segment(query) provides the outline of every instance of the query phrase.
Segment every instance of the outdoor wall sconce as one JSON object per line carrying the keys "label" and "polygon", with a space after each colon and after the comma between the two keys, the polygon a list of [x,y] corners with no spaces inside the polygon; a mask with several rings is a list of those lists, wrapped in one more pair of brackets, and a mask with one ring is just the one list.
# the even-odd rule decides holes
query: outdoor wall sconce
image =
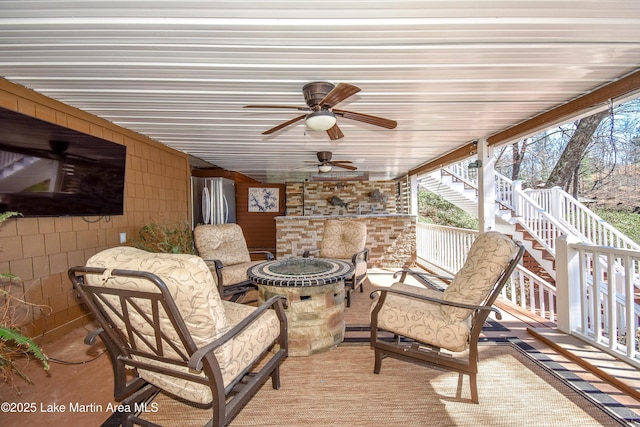
{"label": "outdoor wall sconce", "polygon": [[478,169],[482,167],[482,161],[480,160],[476,160],[474,161],[469,163],[468,165],[468,169]]}

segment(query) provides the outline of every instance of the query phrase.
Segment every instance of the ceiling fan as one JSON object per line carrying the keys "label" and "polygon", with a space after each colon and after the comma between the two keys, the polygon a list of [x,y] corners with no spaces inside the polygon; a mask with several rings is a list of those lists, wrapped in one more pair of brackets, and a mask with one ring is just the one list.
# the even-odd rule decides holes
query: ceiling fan
{"label": "ceiling fan", "polygon": [[[349,170],[357,170],[357,166],[351,166],[352,162],[347,160],[332,160],[332,153],[328,151],[321,151],[316,153],[319,164],[317,165],[319,172],[324,173],[330,172],[333,167],[337,167]],[[312,161],[307,161],[304,163],[317,163]]]}
{"label": "ceiling fan", "polygon": [[305,85],[302,90],[307,106],[302,107],[279,105],[248,105],[243,108],[273,108],[294,109],[308,112],[278,125],[262,133],[266,135],[271,134],[288,126],[304,119],[306,124],[311,130],[325,130],[331,140],[336,140],[345,136],[337,125],[337,116],[370,124],[393,130],[397,125],[396,121],[366,114],[334,108],[334,106],[360,91],[362,89],[347,83],[340,83],[336,85],[326,82],[313,82]]}

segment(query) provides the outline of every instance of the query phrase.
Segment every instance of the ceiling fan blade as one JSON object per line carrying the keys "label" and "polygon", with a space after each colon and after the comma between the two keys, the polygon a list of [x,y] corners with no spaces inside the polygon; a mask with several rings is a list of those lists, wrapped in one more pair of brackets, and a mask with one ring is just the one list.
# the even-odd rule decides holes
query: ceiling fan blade
{"label": "ceiling fan blade", "polygon": [[242,107],[245,108],[267,108],[288,109],[294,109],[302,111],[310,111],[309,107],[294,106],[276,105],[246,105]]}
{"label": "ceiling fan blade", "polygon": [[304,114],[285,122],[277,126],[267,130],[261,134],[265,135],[271,134],[281,129],[299,121],[304,119],[304,118],[308,115]]}
{"label": "ceiling fan blade", "polygon": [[347,164],[330,162],[334,167],[337,167],[349,170],[357,170],[357,167],[353,166]]}
{"label": "ceiling fan blade", "polygon": [[360,113],[344,110],[333,109],[332,111],[336,114],[348,119],[359,121],[370,124],[382,127],[389,129],[393,129],[397,127],[397,122],[393,120],[388,119],[366,114]]}
{"label": "ceiling fan blade", "polygon": [[331,140],[335,140],[340,139],[344,137],[344,135],[336,123],[334,126],[326,131],[328,135]]}
{"label": "ceiling fan blade", "polygon": [[318,105],[323,106],[327,106],[330,108],[335,105],[353,95],[359,92],[361,89],[353,85],[346,83],[340,83],[330,91]]}
{"label": "ceiling fan blade", "polygon": [[333,160],[332,163],[345,163],[350,164],[354,163],[352,161],[344,160]]}

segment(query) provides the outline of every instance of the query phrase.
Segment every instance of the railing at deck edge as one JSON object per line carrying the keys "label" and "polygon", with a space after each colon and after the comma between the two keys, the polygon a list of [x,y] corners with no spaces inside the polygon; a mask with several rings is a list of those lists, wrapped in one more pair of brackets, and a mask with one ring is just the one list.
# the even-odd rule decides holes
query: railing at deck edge
{"label": "railing at deck edge", "polygon": [[[575,237],[563,235],[557,239],[556,245],[558,252],[556,259],[557,283],[564,284],[558,289],[521,266],[517,267],[501,296],[527,310],[557,324],[561,331],[576,336],[605,351],[639,368],[640,363],[637,334],[640,323],[640,307],[635,302],[635,285],[640,273],[640,251],[584,244]],[[419,261],[427,266],[436,268],[437,272],[452,275],[462,267],[466,253],[477,236],[478,231],[421,223],[417,223],[417,254]]]}
{"label": "railing at deck edge", "polygon": [[[418,223],[416,240],[417,256],[427,266],[441,273],[453,275],[462,268],[467,253],[478,234],[478,231],[423,223]],[[501,296],[513,303],[552,322],[556,320],[556,309],[555,286],[549,283],[519,264],[503,290]]]}
{"label": "railing at deck edge", "polygon": [[563,236],[558,239],[557,270],[557,283],[567,284],[558,290],[558,329],[578,337],[607,352],[639,368],[640,363],[637,334],[640,323],[640,308],[636,302],[637,287],[633,283],[638,281],[640,270],[640,251],[585,244],[573,236]]}

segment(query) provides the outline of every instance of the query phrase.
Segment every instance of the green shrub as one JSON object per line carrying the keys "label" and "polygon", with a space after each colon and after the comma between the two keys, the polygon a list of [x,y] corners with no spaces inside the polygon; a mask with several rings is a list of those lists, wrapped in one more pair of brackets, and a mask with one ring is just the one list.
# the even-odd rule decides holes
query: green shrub
{"label": "green shrub", "polygon": [[[24,356],[35,356],[42,364],[45,371],[49,371],[49,365],[47,357],[39,346],[32,340],[20,332],[16,324],[15,311],[15,303],[20,304],[33,305],[13,295],[1,288],[0,290],[0,380],[4,383],[9,385],[14,391],[18,391],[13,379],[16,375],[29,383],[33,383],[30,379],[19,367],[17,361]],[[21,215],[16,212],[5,212],[0,214],[0,224],[9,218]],[[17,280],[17,277],[9,273],[0,273],[0,279],[10,281]]]}
{"label": "green shrub", "polygon": [[195,253],[191,228],[189,221],[185,221],[170,225],[154,223],[147,224],[141,227],[138,234],[138,238],[127,242],[128,245],[150,252],[163,253],[172,253],[177,254],[181,253],[188,254],[193,254]]}
{"label": "green shrub", "polygon": [[439,196],[420,187],[418,194],[418,202],[419,220],[423,222],[460,228],[477,230],[479,226],[478,219]]}

